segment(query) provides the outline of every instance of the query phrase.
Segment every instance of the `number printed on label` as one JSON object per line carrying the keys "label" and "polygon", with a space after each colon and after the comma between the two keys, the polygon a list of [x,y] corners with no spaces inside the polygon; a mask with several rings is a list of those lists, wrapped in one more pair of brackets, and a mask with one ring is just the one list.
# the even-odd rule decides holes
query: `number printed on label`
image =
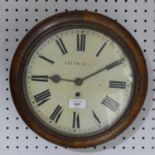
{"label": "number printed on label", "polygon": [[86,100],[84,99],[69,99],[69,108],[74,108],[85,109],[86,107]]}

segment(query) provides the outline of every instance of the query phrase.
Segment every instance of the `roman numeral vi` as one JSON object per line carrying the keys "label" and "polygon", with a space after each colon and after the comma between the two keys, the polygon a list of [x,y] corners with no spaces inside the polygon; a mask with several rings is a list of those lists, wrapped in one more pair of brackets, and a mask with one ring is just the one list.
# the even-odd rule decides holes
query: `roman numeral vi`
{"label": "roman numeral vi", "polygon": [[79,113],[74,112],[73,115],[73,121],[72,128],[80,128],[80,120]]}

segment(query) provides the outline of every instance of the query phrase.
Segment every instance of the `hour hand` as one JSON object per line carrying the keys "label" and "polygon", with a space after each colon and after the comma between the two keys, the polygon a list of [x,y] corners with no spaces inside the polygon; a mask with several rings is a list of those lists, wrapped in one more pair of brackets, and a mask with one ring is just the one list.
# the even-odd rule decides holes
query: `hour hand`
{"label": "hour hand", "polygon": [[61,76],[57,74],[54,74],[56,75],[52,75],[52,76],[48,78],[51,80],[56,83],[59,83],[61,81],[74,82],[75,82],[75,80],[65,79],[61,78]]}

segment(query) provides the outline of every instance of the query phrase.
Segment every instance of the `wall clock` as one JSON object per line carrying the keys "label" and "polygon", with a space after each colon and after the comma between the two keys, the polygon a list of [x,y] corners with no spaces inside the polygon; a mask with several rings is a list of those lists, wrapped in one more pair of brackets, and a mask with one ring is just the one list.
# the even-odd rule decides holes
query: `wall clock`
{"label": "wall clock", "polygon": [[10,75],[10,83],[11,91],[14,103],[20,115],[30,128],[42,137],[57,144],[68,147],[83,148],[98,145],[114,138],[125,130],[137,116],[144,102],[147,90],[147,69],[144,57],[138,44],[128,31],[115,21],[103,15],[86,11],[72,11],[55,15],[46,19],[34,27],[24,38],[19,45],[12,60]]}

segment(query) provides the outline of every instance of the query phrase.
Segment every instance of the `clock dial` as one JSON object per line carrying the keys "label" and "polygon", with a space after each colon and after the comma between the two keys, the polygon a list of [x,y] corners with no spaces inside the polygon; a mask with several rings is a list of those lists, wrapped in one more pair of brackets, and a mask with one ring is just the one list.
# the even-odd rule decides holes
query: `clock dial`
{"label": "clock dial", "polygon": [[49,36],[49,37],[41,40],[39,44],[34,48],[32,53],[26,63],[25,72],[23,83],[26,99],[29,106],[39,120],[50,129],[63,135],[78,137],[87,137],[104,131],[112,127],[124,113],[130,103],[133,92],[134,76],[131,63],[125,51],[116,40],[110,38],[109,36],[102,32],[87,28],[82,28],[73,28],[62,30]]}

